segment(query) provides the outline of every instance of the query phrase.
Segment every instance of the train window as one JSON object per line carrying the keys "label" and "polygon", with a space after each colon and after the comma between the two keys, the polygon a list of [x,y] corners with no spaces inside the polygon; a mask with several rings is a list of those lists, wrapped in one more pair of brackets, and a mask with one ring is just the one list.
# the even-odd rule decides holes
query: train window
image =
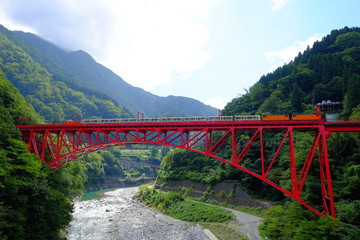
{"label": "train window", "polygon": [[180,117],[169,117],[169,121],[173,121],[177,122],[182,121],[182,118]]}
{"label": "train window", "polygon": [[246,120],[261,120],[261,119],[260,115],[237,115],[239,116],[235,116],[235,120],[237,121]]}
{"label": "train window", "polygon": [[206,117],[186,117],[185,116],[184,121],[206,121],[209,119]]}
{"label": "train window", "polygon": [[193,117],[186,117],[185,116],[184,121],[194,121],[195,118]]}
{"label": "train window", "polygon": [[222,116],[219,118],[223,121],[232,121],[233,120],[233,116]]}
{"label": "train window", "polygon": [[219,121],[220,119],[220,117],[218,116],[212,116],[208,117],[208,120],[211,121]]}

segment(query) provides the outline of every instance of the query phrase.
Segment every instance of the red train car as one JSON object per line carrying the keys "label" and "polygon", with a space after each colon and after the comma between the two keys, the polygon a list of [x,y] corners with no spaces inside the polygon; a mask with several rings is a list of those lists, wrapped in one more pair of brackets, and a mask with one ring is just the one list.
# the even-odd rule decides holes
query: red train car
{"label": "red train car", "polygon": [[294,120],[321,120],[322,117],[321,114],[295,114],[293,115],[292,115],[291,119]]}
{"label": "red train car", "polygon": [[262,118],[263,121],[273,121],[290,120],[290,115],[263,115]]}

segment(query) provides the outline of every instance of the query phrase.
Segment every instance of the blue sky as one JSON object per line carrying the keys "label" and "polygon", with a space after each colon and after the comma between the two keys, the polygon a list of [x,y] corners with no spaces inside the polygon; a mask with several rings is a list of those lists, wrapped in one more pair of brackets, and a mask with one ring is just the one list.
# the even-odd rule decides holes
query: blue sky
{"label": "blue sky", "polygon": [[360,0],[188,0],[26,0],[0,0],[0,23],[12,30],[20,30],[32,32],[70,51],[81,49],[88,52],[99,62],[112,70],[129,83],[161,96],[173,95],[191,97],[216,107],[221,108],[232,99],[242,94],[262,76],[294,58],[301,51],[333,30],[345,27],[360,27]]}

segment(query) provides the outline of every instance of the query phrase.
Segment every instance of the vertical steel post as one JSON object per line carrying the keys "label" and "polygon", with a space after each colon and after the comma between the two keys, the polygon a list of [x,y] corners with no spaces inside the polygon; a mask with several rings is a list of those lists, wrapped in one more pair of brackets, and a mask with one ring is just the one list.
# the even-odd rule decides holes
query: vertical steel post
{"label": "vertical steel post", "polygon": [[238,156],[238,152],[237,141],[236,132],[235,128],[232,128],[232,160],[230,161],[235,162]]}
{"label": "vertical steel post", "polygon": [[293,129],[292,127],[288,127],[289,131],[289,149],[290,167],[290,174],[292,190],[292,193],[296,199],[300,199],[300,194],[298,190],[297,183],[296,163],[295,156],[294,142],[293,135]]}
{"label": "vertical steel post", "polygon": [[323,208],[325,215],[329,215],[333,217],[336,217],[334,200],[333,193],[331,176],[327,145],[326,138],[327,133],[326,132],[324,128],[324,126],[320,126],[319,129],[320,136],[319,143],[319,150],[320,172],[320,177],[322,194],[322,198]]}

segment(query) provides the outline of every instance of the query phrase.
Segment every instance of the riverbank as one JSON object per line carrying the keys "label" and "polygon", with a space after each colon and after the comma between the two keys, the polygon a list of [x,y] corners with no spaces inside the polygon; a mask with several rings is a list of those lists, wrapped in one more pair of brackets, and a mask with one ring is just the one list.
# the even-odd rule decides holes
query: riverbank
{"label": "riverbank", "polygon": [[263,219],[237,210],[217,205],[213,205],[208,203],[199,202],[184,198],[181,194],[173,192],[164,192],[154,189],[152,186],[144,185],[140,186],[139,199],[162,212],[180,220],[199,223],[205,228],[208,228],[218,239],[225,240],[230,240],[234,239],[243,240],[249,239],[256,240],[261,240],[257,227],[262,223]]}
{"label": "riverbank", "polygon": [[181,240],[194,239],[205,240],[209,239],[200,225],[196,225],[180,221],[172,218],[157,211],[151,210],[141,203],[132,200],[138,189],[136,186],[129,188],[123,188],[105,193],[103,198],[84,201],[79,201],[75,202],[75,207],[73,215],[73,219],[68,229],[67,240],[74,240],[84,239],[89,240],[112,240],[116,239],[137,240],[145,239],[154,240],[162,239]]}

